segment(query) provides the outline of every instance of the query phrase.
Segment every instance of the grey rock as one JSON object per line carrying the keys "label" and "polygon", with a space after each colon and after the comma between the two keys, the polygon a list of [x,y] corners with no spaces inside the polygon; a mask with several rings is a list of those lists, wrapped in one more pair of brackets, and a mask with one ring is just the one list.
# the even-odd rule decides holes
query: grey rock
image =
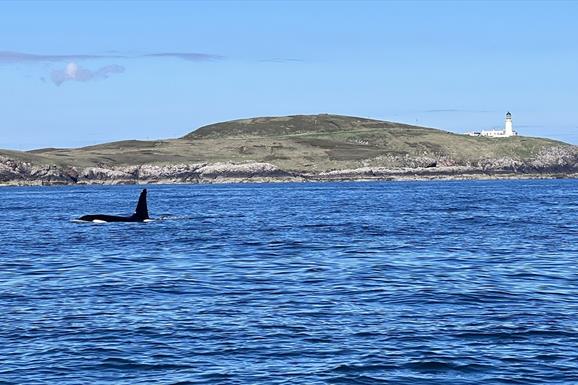
{"label": "grey rock", "polygon": [[562,146],[548,148],[529,160],[524,161],[516,158],[483,159],[475,161],[458,161],[446,156],[425,156],[412,158],[408,156],[381,156],[377,158],[365,160],[359,168],[323,171],[315,173],[285,171],[273,164],[260,162],[236,163],[152,164],[107,167],[109,166],[89,167],[80,169],[73,167],[61,167],[54,165],[34,164],[0,156],[0,184],[7,185],[64,184],[121,184],[144,183],[196,183],[286,181],[317,180],[339,180],[442,179],[522,178],[533,177],[537,178],[575,176],[578,172],[578,147],[570,146]]}

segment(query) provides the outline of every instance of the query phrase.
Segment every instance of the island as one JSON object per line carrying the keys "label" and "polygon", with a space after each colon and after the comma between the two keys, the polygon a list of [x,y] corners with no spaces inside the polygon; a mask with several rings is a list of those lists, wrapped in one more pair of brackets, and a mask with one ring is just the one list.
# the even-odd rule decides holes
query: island
{"label": "island", "polygon": [[49,148],[26,151],[0,150],[0,185],[119,184],[262,182],[305,181],[453,179],[538,178],[565,178],[578,176],[578,147],[551,139],[516,136],[499,138],[458,134],[438,129],[364,118],[327,114],[274,117],[261,117],[217,123],[199,128],[181,138],[149,141],[129,140],[71,149]]}

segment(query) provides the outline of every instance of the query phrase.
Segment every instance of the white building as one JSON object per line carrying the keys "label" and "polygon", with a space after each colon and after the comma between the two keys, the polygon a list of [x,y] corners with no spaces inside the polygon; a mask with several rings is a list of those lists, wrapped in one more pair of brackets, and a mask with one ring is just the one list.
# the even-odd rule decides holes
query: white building
{"label": "white building", "polygon": [[517,132],[513,130],[512,120],[510,111],[506,113],[505,121],[504,130],[483,130],[480,132],[470,132],[466,133],[467,135],[474,136],[497,137],[506,137],[517,136]]}

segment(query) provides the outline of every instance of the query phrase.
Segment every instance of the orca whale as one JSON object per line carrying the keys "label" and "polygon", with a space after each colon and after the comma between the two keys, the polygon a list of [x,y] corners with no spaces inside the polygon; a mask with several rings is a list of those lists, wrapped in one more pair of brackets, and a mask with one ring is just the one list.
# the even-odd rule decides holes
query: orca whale
{"label": "orca whale", "polygon": [[143,189],[141,193],[134,213],[130,216],[124,217],[122,216],[104,215],[99,214],[95,215],[85,215],[77,219],[81,221],[94,222],[143,222],[149,220],[149,217],[147,205],[147,190]]}

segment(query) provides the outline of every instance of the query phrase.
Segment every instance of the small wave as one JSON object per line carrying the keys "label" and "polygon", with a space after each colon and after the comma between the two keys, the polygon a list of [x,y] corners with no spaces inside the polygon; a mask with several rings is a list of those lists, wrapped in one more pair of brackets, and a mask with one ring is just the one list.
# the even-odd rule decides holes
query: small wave
{"label": "small wave", "polygon": [[472,372],[480,372],[493,369],[492,366],[475,363],[469,364],[459,364],[451,362],[431,360],[429,361],[416,361],[408,363],[403,365],[403,368],[409,369],[417,371],[432,372],[449,371]]}
{"label": "small wave", "polygon": [[193,367],[188,365],[168,364],[152,364],[142,363],[135,361],[127,359],[121,358],[105,358],[98,366],[101,368],[113,369],[134,370],[160,370],[183,369],[189,369]]}
{"label": "small wave", "polygon": [[182,221],[191,220],[198,220],[203,219],[203,217],[197,216],[182,216],[166,214],[167,215],[161,215],[154,219],[159,221],[184,220]]}
{"label": "small wave", "polygon": [[366,365],[360,364],[341,364],[331,370],[331,371],[335,372],[348,373],[354,373],[370,371],[393,370],[399,369],[399,366],[390,364],[364,364]]}

